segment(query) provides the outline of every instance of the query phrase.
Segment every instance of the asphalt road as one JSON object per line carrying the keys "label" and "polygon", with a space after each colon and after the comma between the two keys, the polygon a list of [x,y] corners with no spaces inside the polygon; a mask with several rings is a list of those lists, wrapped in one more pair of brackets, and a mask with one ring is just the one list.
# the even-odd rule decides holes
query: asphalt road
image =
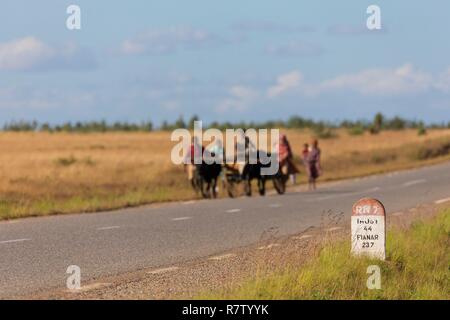
{"label": "asphalt road", "polygon": [[282,196],[274,195],[262,197],[200,201],[134,208],[94,214],[79,214],[26,219],[0,223],[0,299],[25,294],[30,294],[37,290],[55,288],[65,288],[67,276],[66,271],[69,264],[81,267],[82,282],[116,274],[147,268],[166,266],[201,257],[224,252],[231,249],[255,243],[268,234],[281,236],[298,233],[312,226],[320,226],[322,217],[328,213],[344,213],[348,224],[352,205],[358,199],[368,196],[377,198],[385,204],[388,214],[424,203],[439,201],[450,197],[450,163],[420,169],[339,182],[327,185],[314,192],[289,192]]}

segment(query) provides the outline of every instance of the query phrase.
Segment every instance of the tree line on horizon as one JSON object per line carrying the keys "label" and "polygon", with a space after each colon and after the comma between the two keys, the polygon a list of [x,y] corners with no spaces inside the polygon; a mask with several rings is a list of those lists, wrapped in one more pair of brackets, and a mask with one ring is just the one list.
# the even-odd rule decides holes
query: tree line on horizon
{"label": "tree line on horizon", "polygon": [[[216,128],[221,130],[241,128],[245,130],[249,128],[261,129],[264,128],[271,129],[275,128],[298,129],[310,129],[317,133],[318,136],[331,137],[334,129],[343,128],[347,129],[349,133],[355,135],[362,134],[367,131],[374,134],[384,130],[418,129],[419,132],[426,133],[426,129],[431,128],[450,128],[450,122],[440,124],[436,123],[427,125],[422,121],[410,120],[397,116],[390,118],[385,117],[382,113],[377,113],[372,120],[345,120],[337,122],[316,120],[306,118],[299,116],[292,116],[286,120],[274,120],[259,122],[250,121],[230,122],[221,122],[215,121],[203,126],[205,129],[210,128]],[[82,133],[99,132],[137,132],[166,131],[171,131],[179,128],[192,129],[195,121],[199,121],[199,117],[194,115],[186,122],[182,115],[174,122],[163,121],[159,127],[155,127],[151,121],[145,121],[140,123],[120,122],[116,122],[110,123],[106,121],[65,122],[67,123],[53,125],[48,123],[39,123],[36,121],[14,121],[7,123],[3,126],[3,131],[8,132],[78,132]]]}

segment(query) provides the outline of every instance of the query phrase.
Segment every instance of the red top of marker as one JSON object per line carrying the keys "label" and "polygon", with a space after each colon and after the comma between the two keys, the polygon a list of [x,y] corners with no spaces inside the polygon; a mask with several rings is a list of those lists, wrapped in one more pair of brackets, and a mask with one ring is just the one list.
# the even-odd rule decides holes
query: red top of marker
{"label": "red top of marker", "polygon": [[384,216],[386,215],[384,205],[378,200],[371,198],[363,198],[358,201],[353,205],[352,212],[352,216],[358,216],[373,215]]}

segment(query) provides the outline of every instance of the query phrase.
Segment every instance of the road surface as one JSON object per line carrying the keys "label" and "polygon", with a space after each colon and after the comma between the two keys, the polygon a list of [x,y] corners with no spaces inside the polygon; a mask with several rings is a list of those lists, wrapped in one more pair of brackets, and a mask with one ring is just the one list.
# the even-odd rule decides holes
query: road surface
{"label": "road surface", "polygon": [[234,248],[256,243],[268,230],[280,236],[298,233],[312,226],[319,226],[324,212],[338,213],[344,212],[349,221],[352,204],[358,199],[368,196],[377,198],[385,204],[388,214],[424,203],[450,201],[450,162],[420,169],[345,181],[325,185],[315,192],[289,192],[283,196],[273,195],[265,197],[255,196],[251,198],[225,199],[210,201],[196,201],[144,207],[91,214],[78,214],[26,219],[8,222],[0,222],[0,299],[32,293],[39,290],[65,288],[68,266],[75,265],[81,267],[82,282],[106,276],[148,268],[167,266],[196,258],[221,253]]}

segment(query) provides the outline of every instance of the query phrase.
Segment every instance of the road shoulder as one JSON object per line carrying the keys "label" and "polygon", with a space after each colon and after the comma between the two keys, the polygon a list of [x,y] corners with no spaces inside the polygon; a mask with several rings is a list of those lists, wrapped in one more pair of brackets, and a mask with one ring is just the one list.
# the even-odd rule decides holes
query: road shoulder
{"label": "road shoulder", "polygon": [[[255,244],[206,257],[174,265],[161,266],[94,280],[84,285],[81,290],[73,291],[59,288],[40,292],[32,295],[18,298],[33,299],[191,299],[197,297],[201,293],[214,291],[236,285],[256,274],[262,274],[274,272],[281,268],[285,268],[287,263],[296,266],[300,266],[313,256],[317,255],[322,245],[330,241],[335,241],[350,238],[350,225],[342,216],[324,216],[322,225],[316,228],[311,227],[303,232],[288,236],[278,237],[269,231],[261,236],[261,240]],[[419,218],[435,216],[441,209],[450,207],[448,203],[441,204],[428,204],[402,211],[387,213],[387,220],[388,227],[407,228],[414,221]]]}

